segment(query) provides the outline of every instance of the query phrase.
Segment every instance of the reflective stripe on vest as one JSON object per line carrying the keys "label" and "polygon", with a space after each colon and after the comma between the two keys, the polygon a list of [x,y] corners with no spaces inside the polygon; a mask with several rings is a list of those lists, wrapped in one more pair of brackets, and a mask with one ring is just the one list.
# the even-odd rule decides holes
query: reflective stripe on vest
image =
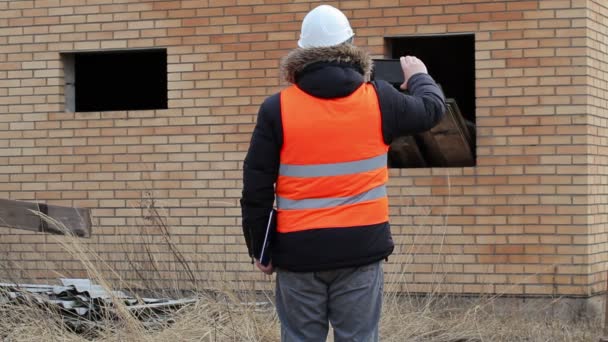
{"label": "reflective stripe on vest", "polygon": [[308,177],[329,176],[355,174],[380,168],[387,165],[387,154],[383,154],[379,156],[357,161],[330,164],[310,165],[299,165],[281,164],[279,172],[280,175],[296,177]]}
{"label": "reflective stripe on vest", "polygon": [[388,146],[383,143],[380,111],[376,93],[372,85],[364,84],[348,97],[333,99],[323,99],[312,97],[295,86],[291,86],[281,92],[281,111],[283,130],[283,144],[281,152],[281,162],[276,190],[277,194],[278,220],[277,231],[285,233],[322,228],[343,228],[376,224],[388,221],[388,205],[386,183],[388,178],[387,161]]}
{"label": "reflective stripe on vest", "polygon": [[287,210],[294,209],[311,209],[328,208],[363,202],[376,199],[387,196],[386,187],[383,185],[354,196],[331,198],[315,198],[299,200],[293,200],[277,196],[277,204],[278,208]]}

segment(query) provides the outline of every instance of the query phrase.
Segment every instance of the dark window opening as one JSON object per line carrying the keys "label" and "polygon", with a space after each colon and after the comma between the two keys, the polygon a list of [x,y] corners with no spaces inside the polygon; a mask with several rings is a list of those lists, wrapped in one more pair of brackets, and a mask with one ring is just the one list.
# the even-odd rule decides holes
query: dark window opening
{"label": "dark window opening", "polygon": [[79,112],[131,110],[168,109],[167,96],[167,54],[166,49],[151,49],[147,50],[124,50],[65,53],[61,57],[64,63],[66,82],[66,110]]}
{"label": "dark window opening", "polygon": [[389,166],[397,168],[432,167],[453,167],[476,166],[475,121],[475,38],[473,34],[463,34],[461,35],[421,36],[386,38],[387,59],[374,60],[374,78],[386,80],[398,89],[403,80],[403,75],[398,59],[401,56],[411,55],[420,58],[425,64],[430,74],[441,87],[447,99],[448,109],[443,120],[430,131],[412,136],[400,137],[393,142],[389,151]]}

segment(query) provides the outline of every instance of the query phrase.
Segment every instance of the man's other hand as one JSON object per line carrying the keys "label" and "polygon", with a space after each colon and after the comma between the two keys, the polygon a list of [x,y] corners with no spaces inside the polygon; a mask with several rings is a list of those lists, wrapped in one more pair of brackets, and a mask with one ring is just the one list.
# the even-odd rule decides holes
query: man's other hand
{"label": "man's other hand", "polygon": [[259,270],[263,272],[264,274],[271,275],[274,271],[274,269],[271,261],[267,266],[262,265],[256,258],[255,263],[255,264]]}
{"label": "man's other hand", "polygon": [[399,87],[403,90],[407,89],[407,84],[411,76],[418,73],[428,73],[427,69],[425,65],[421,60],[416,57],[412,56],[407,56],[405,57],[400,57],[400,62],[404,75],[404,83]]}

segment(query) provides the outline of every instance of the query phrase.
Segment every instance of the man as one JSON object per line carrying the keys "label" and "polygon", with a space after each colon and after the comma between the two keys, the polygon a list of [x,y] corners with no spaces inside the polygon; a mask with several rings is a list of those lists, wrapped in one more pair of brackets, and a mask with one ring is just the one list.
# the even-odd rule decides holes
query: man
{"label": "man", "polygon": [[[335,341],[377,341],[383,289],[382,261],[392,253],[394,246],[389,229],[386,184],[388,178],[387,161],[388,146],[394,138],[428,130],[440,120],[445,110],[444,96],[419,59],[409,56],[400,58],[405,80],[401,87],[412,95],[405,95],[384,81],[368,82],[373,63],[367,53],[353,45],[354,34],[345,15],[333,6],[321,5],[304,16],[298,48],[290,52],[281,65],[286,80],[292,85],[265,100],[259,111],[249,150],[244,162],[244,186],[242,199],[243,229],[249,252],[262,272],[270,275],[276,270],[276,305],[281,324],[281,341],[325,341],[329,322],[333,327]],[[277,213],[276,232],[271,245],[271,262],[265,266],[257,260],[260,256],[270,212],[276,195]]]}

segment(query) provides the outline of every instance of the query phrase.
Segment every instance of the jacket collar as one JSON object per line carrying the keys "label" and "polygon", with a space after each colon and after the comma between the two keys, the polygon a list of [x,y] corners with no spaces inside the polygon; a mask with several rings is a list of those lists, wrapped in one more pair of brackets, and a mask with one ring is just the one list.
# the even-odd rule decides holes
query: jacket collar
{"label": "jacket collar", "polygon": [[369,81],[372,67],[372,59],[366,51],[350,44],[342,44],[337,46],[314,48],[298,48],[291,51],[283,60],[281,64],[281,71],[284,78],[289,83],[296,84],[304,91],[314,96],[324,98],[331,98],[347,96],[355,90],[364,82]]}

